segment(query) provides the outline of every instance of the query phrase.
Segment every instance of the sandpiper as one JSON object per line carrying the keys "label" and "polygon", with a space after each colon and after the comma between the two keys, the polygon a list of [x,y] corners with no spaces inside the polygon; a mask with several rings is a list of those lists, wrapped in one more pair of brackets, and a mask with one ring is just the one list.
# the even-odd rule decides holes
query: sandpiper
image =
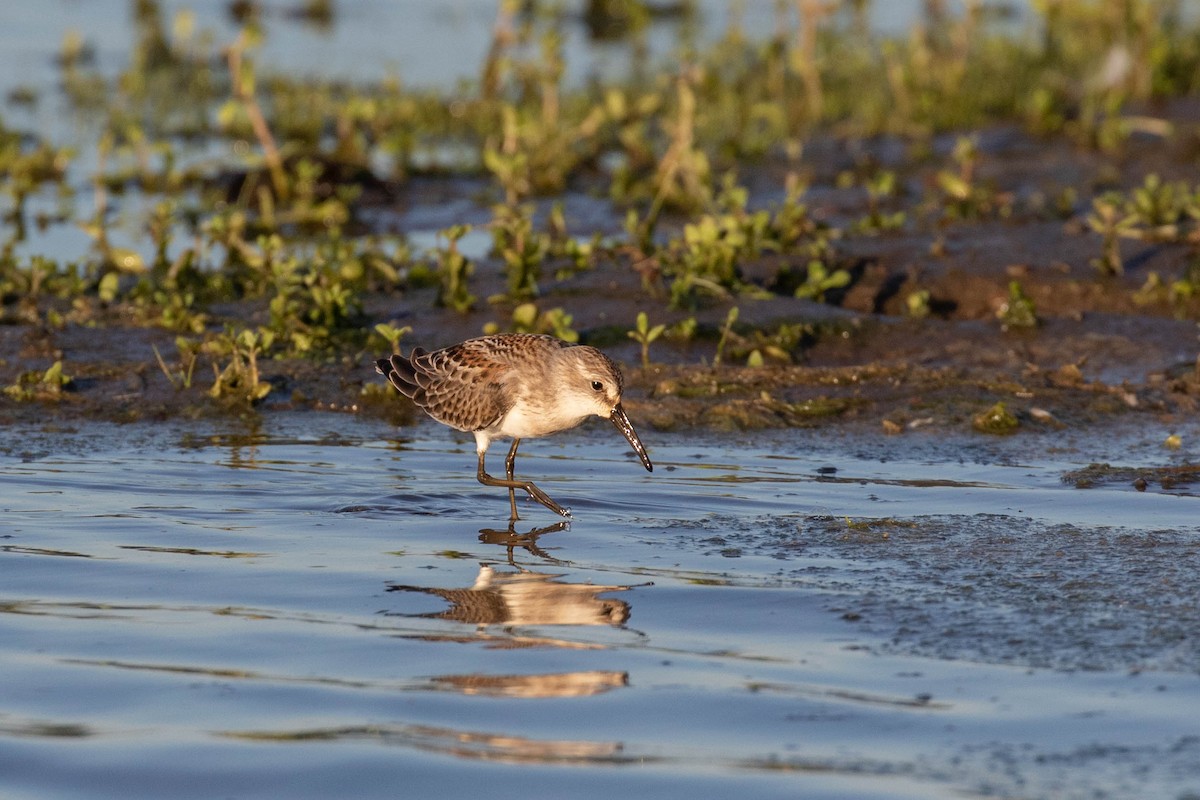
{"label": "sandpiper", "polygon": [[[570,511],[556,503],[532,482],[514,479],[515,454],[522,439],[545,436],[573,428],[592,415],[609,419],[629,442],[649,472],[654,468],[622,405],[623,374],[615,362],[595,348],[571,344],[547,335],[501,334],[471,339],[431,353],[416,347],[408,356],[396,355],[376,361],[376,369],[398,390],[439,423],[475,434],[478,459],[477,478],[481,484],[508,488],[512,520],[518,519],[514,490],[521,489],[550,510],[569,518]],[[510,436],[513,440],[505,462],[507,479],[494,478],[485,470],[485,454],[493,440]]]}

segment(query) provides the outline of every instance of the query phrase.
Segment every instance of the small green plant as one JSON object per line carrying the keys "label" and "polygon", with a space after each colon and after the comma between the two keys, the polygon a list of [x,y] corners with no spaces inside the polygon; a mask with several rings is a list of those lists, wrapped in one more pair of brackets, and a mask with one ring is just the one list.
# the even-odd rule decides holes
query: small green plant
{"label": "small green plant", "polygon": [[731,360],[744,357],[748,367],[763,367],[766,363],[789,364],[793,362],[793,354],[800,346],[803,339],[812,335],[814,331],[813,325],[806,323],[783,323],[774,330],[751,328],[741,336],[729,333],[730,343],[723,349],[722,358],[728,353]]}
{"label": "small green plant", "polygon": [[897,178],[895,173],[889,170],[880,170],[865,181],[864,187],[868,197],[868,214],[852,226],[854,230],[868,234],[873,234],[904,229],[907,218],[906,212],[902,210],[887,213],[883,208],[884,203],[894,198],[897,192]]}
{"label": "small green plant", "polygon": [[[267,396],[272,389],[271,383],[262,381],[258,367],[258,356],[271,347],[275,338],[272,331],[246,329],[236,332],[228,328],[225,333],[205,343],[203,349],[213,359],[214,383],[209,392],[210,397],[227,403],[253,405]],[[217,366],[220,359],[229,359],[223,370]]]}
{"label": "small green plant", "polygon": [[1009,283],[1009,298],[996,310],[996,316],[1001,322],[1002,329],[1006,331],[1014,328],[1023,329],[1030,329],[1036,327],[1039,323],[1034,302],[1024,292],[1019,282],[1014,280]]}
{"label": "small green plant", "polygon": [[548,258],[562,260],[567,263],[555,270],[555,279],[564,280],[579,272],[591,267],[596,254],[603,249],[603,235],[599,232],[594,233],[589,241],[582,241],[569,234],[562,202],[554,202],[547,217],[545,240],[548,246]]}
{"label": "small green plant", "polygon": [[1165,182],[1155,173],[1146,176],[1142,186],[1134,189],[1126,205],[1127,212],[1140,225],[1152,228],[1171,226],[1186,216],[1193,196],[1185,182]]}
{"label": "small green plant", "polygon": [[972,426],[976,431],[996,435],[1008,435],[1016,432],[1019,426],[1019,421],[1007,408],[1002,400],[990,408],[974,416],[972,420]]}
{"label": "small green plant", "polygon": [[668,327],[665,333],[665,337],[672,341],[684,343],[690,342],[695,338],[699,325],[695,316],[689,316]]}
{"label": "small green plant", "polygon": [[537,323],[539,312],[537,305],[531,302],[521,304],[515,307],[511,315],[511,321],[515,332],[528,333],[536,332]]}
{"label": "small green plant", "polygon": [[361,265],[335,246],[331,252],[321,248],[310,256],[290,255],[272,258],[270,265],[271,287],[274,292],[268,306],[270,317],[268,329],[287,352],[298,355],[329,351],[340,338],[361,336],[361,301],[358,290],[364,279]]}
{"label": "small green plant", "polygon": [[936,176],[937,185],[941,192],[941,205],[953,219],[977,219],[996,212],[1005,215],[1011,211],[1011,199],[1007,196],[1002,196],[990,187],[981,183],[977,176],[979,157],[978,143],[974,137],[963,136],[958,139],[951,155],[957,168],[953,170],[946,169],[938,172]]}
{"label": "small green plant", "polygon": [[675,309],[691,309],[697,307],[700,295],[723,300],[731,298],[730,292],[718,283],[691,273],[686,272],[673,280],[670,287],[670,308]]}
{"label": "small green plant", "polygon": [[177,391],[191,388],[194,370],[201,348],[196,342],[181,336],[175,340],[177,350],[179,354],[179,365],[177,370],[173,371],[168,367],[156,345],[151,345],[160,369],[169,382]]}
{"label": "small green plant", "polygon": [[650,327],[646,312],[638,312],[635,329],[627,332],[627,336],[641,345],[641,360],[643,369],[649,369],[649,346],[663,334],[666,328],[665,324],[658,324]]}
{"label": "small green plant", "polygon": [[501,110],[501,144],[498,146],[489,141],[483,148],[481,159],[484,166],[504,189],[506,204],[516,204],[531,191],[529,156],[528,152],[522,149],[518,149],[520,124],[517,109],[510,105],[504,105]]}
{"label": "small green plant", "polygon": [[438,233],[439,238],[445,237],[447,243],[445,248],[438,248],[435,254],[435,269],[439,282],[439,289],[435,302],[440,307],[450,308],[460,313],[466,313],[474,307],[476,297],[469,292],[468,281],[474,270],[474,265],[458,250],[458,241],[471,230],[471,225],[454,225]]}
{"label": "small green plant", "polygon": [[1183,274],[1179,279],[1172,282],[1169,288],[1169,296],[1172,302],[1177,305],[1183,305],[1195,298],[1200,296],[1200,255],[1193,255],[1189,260]]}
{"label": "small green plant", "polygon": [[1145,305],[1161,302],[1169,302],[1174,308],[1177,315],[1185,314],[1188,306],[1195,298],[1200,297],[1200,256],[1192,256],[1181,277],[1168,283],[1161,276],[1157,271],[1150,271],[1143,285],[1131,297],[1137,305]]}
{"label": "small green plant", "polygon": [[208,324],[208,314],[197,309],[196,294],[191,291],[154,290],[149,302],[143,306],[143,311],[149,320],[165,329],[181,333],[201,334]]}
{"label": "small green plant", "polygon": [[905,305],[907,316],[912,319],[925,319],[930,315],[931,311],[930,302],[931,296],[929,290],[915,290],[907,295],[905,299]]}
{"label": "small green plant", "polygon": [[685,249],[681,267],[689,273],[710,280],[727,287],[736,286],[740,277],[738,266],[739,257],[752,252],[752,243],[746,231],[734,215],[703,215],[697,222],[684,225],[684,239]]}
{"label": "small green plant", "polygon": [[45,372],[29,371],[22,373],[12,385],[4,388],[4,394],[18,402],[39,401],[57,401],[72,384],[72,378],[64,373],[62,362],[58,359]]}
{"label": "small green plant", "polygon": [[1093,200],[1093,211],[1086,219],[1087,224],[1091,230],[1102,236],[1102,251],[1100,257],[1090,262],[1103,276],[1115,276],[1124,274],[1124,267],[1120,252],[1120,238],[1131,234],[1137,223],[1136,217],[1124,211],[1122,199],[1117,193],[1108,193]]}
{"label": "small green plant", "polygon": [[824,303],[826,291],[844,288],[850,284],[852,277],[849,272],[843,269],[830,270],[821,260],[814,259],[808,262],[806,277],[804,283],[797,287],[794,294],[798,298],[809,299]]}
{"label": "small green plant", "polygon": [[573,322],[573,316],[569,314],[561,307],[555,307],[542,313],[539,319],[538,327],[541,332],[545,332],[565,341],[575,343],[579,341],[579,334],[571,326]]}
{"label": "small green plant", "polygon": [[729,309],[726,316],[718,342],[713,362],[713,369],[719,368],[734,324],[739,316],[739,308],[735,306]]}
{"label": "small green plant", "polygon": [[734,292],[744,291],[753,288],[743,283],[739,263],[767,252],[782,249],[773,235],[771,215],[765,210],[747,213],[748,192],[735,184],[732,174],[727,175],[715,204],[720,208],[719,212],[701,215],[695,222],[685,224],[682,244],[675,240],[662,256],[666,274],[672,277],[671,294],[672,308],[693,307],[700,292],[723,298]]}
{"label": "small green plant", "polygon": [[400,347],[399,343],[403,336],[412,332],[411,326],[398,327],[390,323],[380,323],[376,325],[372,331],[385,341],[393,353],[400,354]]}
{"label": "small green plant", "polygon": [[802,201],[809,187],[794,173],[789,173],[785,180],[785,199],[769,220],[768,235],[781,252],[789,253],[816,234],[821,227],[810,216],[807,204]]}
{"label": "small green plant", "polygon": [[[560,307],[541,312],[534,302],[520,304],[514,308],[511,317],[511,330],[516,332],[549,334],[568,342],[579,342],[579,333],[571,328],[573,317]],[[483,328],[486,335],[499,332],[500,328],[496,323],[490,323]]]}
{"label": "small green plant", "polygon": [[494,211],[494,218],[491,226],[494,251],[499,254],[504,262],[508,285],[507,300],[512,301],[530,300],[539,294],[538,283],[542,266],[551,248],[550,236],[533,231],[532,206],[497,206]]}

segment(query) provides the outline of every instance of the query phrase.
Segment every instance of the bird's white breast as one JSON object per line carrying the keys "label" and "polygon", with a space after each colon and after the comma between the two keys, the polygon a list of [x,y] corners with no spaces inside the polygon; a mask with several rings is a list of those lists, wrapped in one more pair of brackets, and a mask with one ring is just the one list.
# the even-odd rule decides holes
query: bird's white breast
{"label": "bird's white breast", "polygon": [[545,436],[577,426],[595,411],[591,408],[569,403],[547,406],[519,401],[499,423],[497,434],[517,438],[531,438]]}

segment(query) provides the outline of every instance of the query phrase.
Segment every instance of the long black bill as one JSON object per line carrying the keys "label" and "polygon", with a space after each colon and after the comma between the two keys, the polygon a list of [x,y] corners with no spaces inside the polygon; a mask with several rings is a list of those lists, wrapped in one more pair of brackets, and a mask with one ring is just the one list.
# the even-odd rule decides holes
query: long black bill
{"label": "long black bill", "polygon": [[644,447],[621,405],[617,404],[614,408],[610,418],[616,428],[629,442],[647,470],[653,472],[653,466]]}

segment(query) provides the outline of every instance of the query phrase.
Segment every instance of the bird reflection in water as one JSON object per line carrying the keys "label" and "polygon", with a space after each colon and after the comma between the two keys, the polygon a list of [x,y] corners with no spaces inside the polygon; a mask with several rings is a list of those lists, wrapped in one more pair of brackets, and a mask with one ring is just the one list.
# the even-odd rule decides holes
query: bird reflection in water
{"label": "bird reflection in water", "polygon": [[451,604],[445,611],[410,615],[478,625],[526,626],[539,625],[598,625],[621,626],[630,618],[630,605],[622,600],[597,596],[609,592],[625,591],[632,587],[566,583],[557,580],[562,576],[520,569],[516,572],[499,572],[491,565],[483,564],[473,586],[465,588],[443,588],[388,584],[387,591],[416,592],[439,597]]}
{"label": "bird reflection in water", "polygon": [[559,564],[564,563],[550,557],[537,543],[538,536],[563,530],[569,525],[566,521],[518,535],[511,523],[506,530],[484,529],[480,531],[480,541],[507,547],[508,562],[516,571],[499,571],[488,562],[481,562],[480,571],[473,585],[465,588],[446,588],[393,584],[386,585],[389,592],[415,592],[439,597],[451,604],[445,611],[403,616],[439,619],[478,625],[528,626],[533,625],[622,625],[630,618],[630,605],[623,600],[598,596],[607,593],[627,591],[631,586],[563,582],[560,575],[536,572],[515,564],[512,551],[519,547],[540,558]]}
{"label": "bird reflection in water", "polygon": [[[388,584],[387,591],[419,593],[444,599],[450,605],[444,611],[398,615],[413,618],[437,619],[478,626],[504,626],[507,635],[498,638],[479,629],[473,638],[428,634],[423,637],[437,640],[478,641],[482,638],[495,648],[555,647],[590,649],[605,646],[555,637],[518,635],[511,628],[554,625],[623,627],[631,615],[628,602],[599,595],[630,590],[631,586],[571,583],[561,580],[563,575],[531,571],[514,563],[513,552],[516,547],[560,565],[537,545],[538,536],[567,528],[568,523],[563,522],[518,535],[511,525],[505,530],[485,529],[480,532],[480,541],[507,547],[511,571],[483,562],[473,585],[462,588],[449,588]],[[597,670],[543,674],[477,674],[436,676],[430,680],[438,689],[466,694],[525,698],[583,696],[602,693],[628,685],[628,672]]]}
{"label": "bird reflection in water", "polygon": [[431,679],[432,684],[444,690],[474,696],[521,698],[580,697],[596,695],[628,685],[628,673],[624,671],[593,670],[548,674],[494,675],[473,674],[436,676]]}
{"label": "bird reflection in water", "polygon": [[515,528],[515,521],[510,521],[506,529],[495,529],[489,528],[481,529],[479,533],[479,542],[507,547],[508,564],[517,566],[514,560],[514,550],[518,547],[541,559],[558,564],[564,563],[550,555],[537,544],[538,538],[546,534],[567,530],[570,526],[570,521],[564,520],[551,525],[535,528],[525,533],[516,533]]}

